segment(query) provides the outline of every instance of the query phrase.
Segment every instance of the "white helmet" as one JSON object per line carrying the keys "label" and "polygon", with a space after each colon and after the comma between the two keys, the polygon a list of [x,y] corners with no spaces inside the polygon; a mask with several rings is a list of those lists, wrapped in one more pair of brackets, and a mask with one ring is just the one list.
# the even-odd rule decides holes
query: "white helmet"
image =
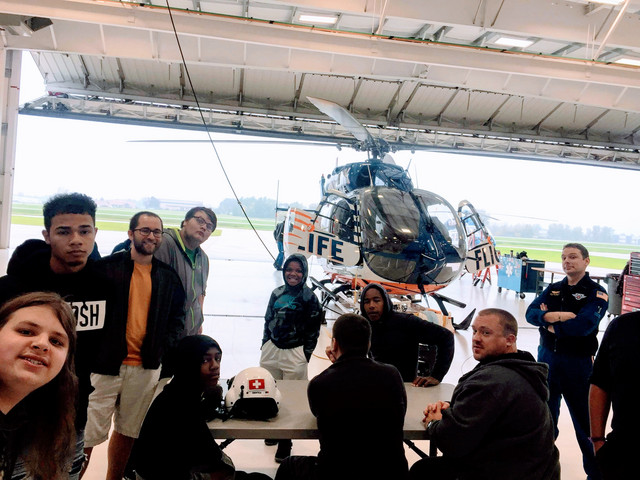
{"label": "white helmet", "polygon": [[263,367],[251,367],[241,371],[233,378],[229,380],[229,390],[225,398],[225,405],[228,412],[233,416],[241,418],[266,419],[276,416],[278,412],[282,393],[277,388],[275,378]]}

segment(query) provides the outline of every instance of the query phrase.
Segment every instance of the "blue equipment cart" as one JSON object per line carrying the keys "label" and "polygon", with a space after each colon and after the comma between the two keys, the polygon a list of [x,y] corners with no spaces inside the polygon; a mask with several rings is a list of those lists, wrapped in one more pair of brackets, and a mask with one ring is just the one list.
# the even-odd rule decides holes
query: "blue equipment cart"
{"label": "blue equipment cart", "polygon": [[510,255],[500,256],[500,267],[498,271],[498,293],[505,289],[512,290],[524,300],[526,292],[538,292],[541,284],[544,280],[544,276],[543,272],[532,271],[532,267],[537,267],[544,268],[545,261],[531,260],[526,258],[520,259]]}

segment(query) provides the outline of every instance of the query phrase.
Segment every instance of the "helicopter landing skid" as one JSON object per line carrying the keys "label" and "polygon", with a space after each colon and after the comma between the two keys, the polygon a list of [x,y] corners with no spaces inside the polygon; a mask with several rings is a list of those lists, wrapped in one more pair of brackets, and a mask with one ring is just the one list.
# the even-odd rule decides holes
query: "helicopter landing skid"
{"label": "helicopter landing skid", "polygon": [[[394,310],[404,313],[414,314],[424,319],[445,327],[453,332],[458,329],[466,329],[470,323],[473,313],[460,324],[453,323],[453,319],[446,310],[444,303],[449,303],[457,307],[464,308],[466,304],[442,295],[431,292],[425,295],[435,298],[440,310],[427,308],[420,304],[421,295],[396,294],[388,293]],[[358,296],[361,290],[352,288],[352,284],[328,279],[319,280],[309,277],[314,291],[318,290],[321,305],[326,315],[326,320],[334,320],[339,316],[346,313],[360,313],[360,308]]]}

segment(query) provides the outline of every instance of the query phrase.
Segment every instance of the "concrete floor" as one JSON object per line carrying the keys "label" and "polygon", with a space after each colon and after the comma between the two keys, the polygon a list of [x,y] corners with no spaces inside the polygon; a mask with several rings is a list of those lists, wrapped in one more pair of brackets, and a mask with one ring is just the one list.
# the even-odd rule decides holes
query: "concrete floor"
{"label": "concrete floor", "polygon": [[[258,365],[264,313],[271,291],[283,282],[281,274],[273,269],[271,259],[252,231],[224,229],[220,236],[213,237],[203,245],[211,260],[211,270],[205,306],[205,320],[204,333],[218,340],[223,350],[222,377],[227,379],[244,368]],[[536,354],[539,332],[524,321],[524,314],[534,294],[527,294],[525,299],[519,299],[512,291],[497,292],[497,275],[493,285],[487,284],[482,288],[472,286],[470,275],[465,275],[442,291],[445,295],[466,303],[467,307],[463,309],[451,307],[450,311],[455,316],[454,321],[459,322],[474,308],[481,309],[489,306],[503,308],[514,314],[519,321],[518,347]],[[258,471],[274,476],[278,465],[273,460],[276,447],[269,447],[259,440],[243,440],[232,443],[225,451],[233,460],[239,470]],[[581,455],[574,436],[569,414],[563,404],[560,419],[560,435],[556,443],[560,451],[563,480],[577,480],[586,478],[581,466]],[[471,353],[471,331],[456,332],[456,353],[450,370],[444,379],[446,383],[456,384],[459,377],[476,365]],[[101,480],[105,478],[106,466],[106,443],[95,448],[85,480]],[[323,352],[330,339],[329,331],[325,329],[321,333],[319,342],[310,364],[310,378],[330,365]],[[109,254],[113,246],[125,238],[124,233],[100,231],[96,237],[102,255]],[[11,244],[13,248],[28,238],[41,238],[40,228],[14,225],[12,229]],[[319,449],[317,441],[294,441],[293,455],[315,455]],[[0,250],[0,273],[4,273],[11,250]],[[275,246],[270,232],[260,232],[260,236],[275,255]],[[312,265],[311,274],[317,278],[322,278],[322,270],[316,265]],[[407,449],[407,457],[411,465],[419,458],[415,453]],[[429,446],[426,442],[416,442],[425,452]],[[600,326],[601,334],[609,323],[606,318]],[[594,273],[604,273],[598,269],[589,269]],[[547,265],[559,269],[560,265]]]}

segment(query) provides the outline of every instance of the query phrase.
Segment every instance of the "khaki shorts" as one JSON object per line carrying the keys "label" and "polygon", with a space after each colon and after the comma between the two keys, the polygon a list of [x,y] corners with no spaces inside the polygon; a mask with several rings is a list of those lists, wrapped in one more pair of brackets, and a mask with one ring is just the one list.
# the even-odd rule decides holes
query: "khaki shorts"
{"label": "khaki shorts", "polygon": [[89,403],[87,415],[87,423],[85,431],[85,447],[91,447],[107,441],[113,416],[115,431],[127,437],[137,438],[143,421],[153,397],[160,373],[160,369],[145,369],[141,366],[122,365],[118,376],[106,375],[91,373],[91,382],[94,389],[89,398]]}
{"label": "khaki shorts", "polygon": [[308,363],[304,354],[303,346],[301,346],[290,349],[281,349],[275,346],[270,339],[261,348],[260,366],[268,370],[276,380],[293,380],[308,379]]}

